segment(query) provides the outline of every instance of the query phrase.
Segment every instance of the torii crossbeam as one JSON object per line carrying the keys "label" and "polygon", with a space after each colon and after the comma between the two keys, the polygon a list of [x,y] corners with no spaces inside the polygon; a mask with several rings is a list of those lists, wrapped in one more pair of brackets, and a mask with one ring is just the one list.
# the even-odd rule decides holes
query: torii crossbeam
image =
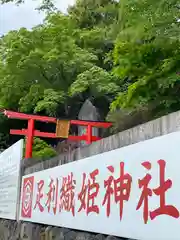
{"label": "torii crossbeam", "polygon": [[[38,130],[35,130],[35,121],[45,122],[49,123],[53,123],[57,124],[58,119],[52,117],[33,115],[26,114],[22,113],[5,110],[3,112],[5,116],[6,116],[11,119],[15,119],[26,120],[28,121],[28,128],[26,129],[18,130],[12,129],[10,130],[10,134],[17,135],[23,135],[27,137],[26,145],[25,158],[32,158],[32,153],[33,139],[36,135],[37,137],[54,138],[59,138],[56,133],[48,132],[42,132]],[[74,120],[70,120],[69,123],[75,125],[83,126],[86,127],[86,132],[84,135],[80,136],[73,136],[69,135],[66,137],[70,140],[77,141],[86,141],[88,145],[92,143],[92,142],[97,141],[101,139],[100,137],[94,136],[92,134],[92,128],[96,127],[97,128],[107,128],[111,127],[112,123],[108,122],[102,122],[88,121]]]}

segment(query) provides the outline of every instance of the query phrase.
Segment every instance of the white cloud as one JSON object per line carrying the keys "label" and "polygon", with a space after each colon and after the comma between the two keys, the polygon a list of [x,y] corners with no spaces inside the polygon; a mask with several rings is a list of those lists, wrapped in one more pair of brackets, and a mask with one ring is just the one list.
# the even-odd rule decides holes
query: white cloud
{"label": "white cloud", "polygon": [[[18,29],[22,27],[30,28],[42,22],[43,20],[44,15],[39,13],[34,9],[38,6],[37,1],[29,0],[27,0],[26,3],[19,6],[14,5],[16,4],[9,3],[4,5],[0,5],[0,35],[4,34],[11,30]],[[72,5],[75,1],[76,0],[57,0],[57,6],[61,11],[65,12],[68,6],[68,5]]]}

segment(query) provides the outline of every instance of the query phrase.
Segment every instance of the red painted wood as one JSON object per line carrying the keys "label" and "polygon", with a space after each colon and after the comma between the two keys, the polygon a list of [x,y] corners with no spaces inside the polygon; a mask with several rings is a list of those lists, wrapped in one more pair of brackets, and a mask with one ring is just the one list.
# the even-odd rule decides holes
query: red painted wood
{"label": "red painted wood", "polygon": [[[41,116],[35,115],[30,115],[22,113],[10,111],[5,110],[4,113],[7,117],[13,119],[28,120],[28,129],[16,130],[11,129],[9,134],[18,135],[24,135],[27,137],[26,148],[26,158],[31,158],[32,156],[33,137],[35,136],[39,137],[52,138],[57,138],[55,133],[41,132],[37,130],[34,129],[34,122],[37,121],[53,123],[57,123],[57,119],[52,117]],[[92,127],[103,128],[109,128],[112,124],[113,123],[105,122],[84,121],[78,120],[70,120],[70,123],[75,125],[86,126],[87,128],[86,134],[81,136],[70,136],[69,135],[68,140],[77,141],[86,141],[90,145],[93,141],[97,141],[101,139],[100,137],[92,136]]]}
{"label": "red painted wood", "polygon": [[87,139],[86,140],[87,144],[91,144],[92,142],[92,126],[90,125],[88,125],[86,130],[87,134]]}
{"label": "red painted wood", "polygon": [[33,119],[29,119],[28,122],[28,134],[25,136],[27,136],[26,141],[26,147],[25,158],[32,158],[32,148],[33,144],[34,130],[34,121]]}
{"label": "red painted wood", "polygon": [[108,122],[98,122],[90,121],[86,121],[82,120],[84,121],[78,120],[71,120],[71,122],[70,120],[71,124],[83,126],[88,126],[88,125],[93,127],[102,128],[108,128],[112,126],[112,123]]}
{"label": "red painted wood", "polygon": [[[37,130],[34,131],[34,136],[38,137],[53,138],[57,138],[55,133],[41,132]],[[85,141],[87,140],[87,136],[86,135],[78,136],[72,136],[71,134],[68,138],[68,140],[75,141]],[[15,130],[11,129],[10,132],[10,134],[15,135],[23,135],[27,136],[28,132],[29,131],[25,129],[19,130]],[[92,136],[92,141],[96,141],[101,140],[101,138],[96,136]]]}
{"label": "red painted wood", "polygon": [[[37,130],[34,131],[34,136],[40,137],[51,138],[57,138],[55,133],[41,132]],[[28,135],[28,131],[29,130],[25,129],[20,130],[12,129],[10,130],[10,134],[15,135]]]}
{"label": "red painted wood", "polygon": [[[47,122],[56,123],[57,119],[52,117],[41,116],[35,115],[30,115],[22,113],[10,111],[5,110],[4,113],[8,118],[19,119],[23,120],[27,120],[32,119],[38,121]],[[93,127],[104,128],[108,128],[113,125],[109,122],[98,122],[90,121],[74,120],[70,120],[70,123],[76,125],[85,126],[89,125]]]}
{"label": "red painted wood", "polygon": [[32,119],[37,121],[48,122],[56,123],[57,119],[56,121],[56,118],[43,116],[33,115],[26,114],[17,112],[9,111],[5,110],[4,113],[8,118],[16,119],[27,120]]}

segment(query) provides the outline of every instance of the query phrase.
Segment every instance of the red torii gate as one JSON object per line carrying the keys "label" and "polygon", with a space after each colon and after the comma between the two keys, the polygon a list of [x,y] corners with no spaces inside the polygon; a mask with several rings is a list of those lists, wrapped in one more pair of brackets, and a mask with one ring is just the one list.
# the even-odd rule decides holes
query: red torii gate
{"label": "red torii gate", "polygon": [[[5,116],[6,116],[11,119],[15,119],[26,120],[28,121],[28,128],[26,129],[18,130],[12,129],[10,130],[10,134],[17,135],[23,135],[27,137],[26,145],[25,158],[32,158],[32,153],[33,139],[36,135],[37,137],[54,138],[58,138],[56,134],[57,133],[44,132],[38,131],[40,130],[35,130],[35,121],[54,123],[56,124],[58,119],[52,117],[33,115],[26,114],[22,113],[5,110],[3,112]],[[73,136],[69,135],[68,138],[69,140],[78,141],[86,141],[88,145],[89,144],[93,143],[91,142],[97,141],[101,139],[100,137],[94,136],[92,134],[92,129],[93,127],[102,128],[108,128],[113,124],[109,122],[100,122],[90,121],[74,120],[70,120],[70,124],[82,126],[86,127],[86,134],[85,134],[81,136]]]}

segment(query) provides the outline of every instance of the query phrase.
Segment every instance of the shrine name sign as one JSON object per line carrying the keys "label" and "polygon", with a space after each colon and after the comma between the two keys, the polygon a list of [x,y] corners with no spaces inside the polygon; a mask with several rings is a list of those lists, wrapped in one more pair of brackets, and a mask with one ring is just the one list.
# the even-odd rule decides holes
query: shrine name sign
{"label": "shrine name sign", "polygon": [[167,240],[180,240],[180,152],[179,148],[180,144],[180,132],[175,132],[170,134],[152,139],[84,159],[22,177],[22,184],[20,214],[20,219],[26,221],[39,223],[93,232],[129,238],[144,240],[156,240],[160,239]]}

